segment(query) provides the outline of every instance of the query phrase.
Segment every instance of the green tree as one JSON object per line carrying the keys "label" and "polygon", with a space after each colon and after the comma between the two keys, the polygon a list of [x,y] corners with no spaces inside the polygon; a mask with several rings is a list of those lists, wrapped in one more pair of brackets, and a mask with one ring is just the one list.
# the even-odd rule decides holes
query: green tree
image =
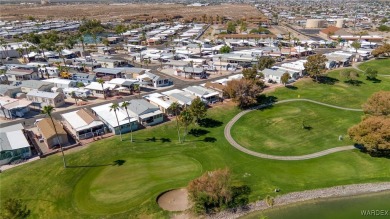
{"label": "green tree", "polygon": [[318,76],[326,72],[326,62],[328,61],[325,55],[317,54],[315,55],[309,56],[306,63],[304,63],[305,70],[310,76],[314,77],[317,82],[318,80]]}
{"label": "green tree", "polygon": [[267,68],[271,68],[275,63],[275,60],[273,58],[269,57],[261,57],[258,59],[258,63],[257,65],[259,70],[262,71]]}
{"label": "green tree", "polygon": [[85,84],[82,82],[77,82],[76,86],[79,88],[84,87],[85,87]]}
{"label": "green tree", "polygon": [[23,203],[21,199],[17,199],[9,198],[11,199],[7,199],[3,204],[0,215],[2,219],[22,219],[26,218],[30,215],[30,211],[27,207],[26,204]]}
{"label": "green tree", "polygon": [[242,73],[243,73],[244,78],[248,80],[255,80],[258,74],[257,69],[258,68],[253,68],[253,67],[251,68],[245,68]]}
{"label": "green tree", "polygon": [[126,25],[120,24],[116,26],[115,27],[115,33],[121,35],[122,37],[124,32],[125,33],[128,29],[128,27],[124,26]]}
{"label": "green tree", "polygon": [[180,130],[179,119],[178,117],[180,108],[180,104],[176,101],[174,102],[169,106],[168,110],[172,112],[175,116],[176,120],[176,125],[178,136],[179,143],[181,143]]}
{"label": "green tree", "polygon": [[359,41],[354,41],[351,45],[355,50],[356,54],[357,52],[357,50],[361,48],[361,43],[357,42]]}
{"label": "green tree", "polygon": [[118,126],[120,138],[120,141],[124,140],[122,138],[122,133],[120,132],[122,132],[121,128],[117,114],[117,111],[119,111],[120,107],[118,103],[114,103],[109,107],[110,109],[110,111],[114,111],[116,118]]}
{"label": "green tree", "polygon": [[375,80],[377,76],[378,72],[376,69],[368,68],[367,68],[365,72],[365,74],[367,78],[367,79],[371,80]]}
{"label": "green tree", "polygon": [[101,85],[104,98],[105,100],[106,98],[106,93],[104,87],[104,85],[105,81],[103,79],[99,78],[98,77],[97,82]]}
{"label": "green tree", "polygon": [[107,48],[110,44],[110,43],[108,39],[107,38],[103,38],[102,40],[102,44],[106,46]]}
{"label": "green tree", "polygon": [[227,33],[230,34],[236,33],[236,24],[230,21],[227,23]]}
{"label": "green tree", "polygon": [[207,108],[204,102],[198,97],[194,99],[189,107],[189,110],[193,116],[195,120],[195,123],[198,123],[199,121],[199,119],[201,119],[205,117],[207,113]]}
{"label": "green tree", "polygon": [[379,31],[384,32],[389,32],[390,31],[390,27],[386,25],[383,25],[383,24],[379,26],[378,29]]}
{"label": "green tree", "polygon": [[281,77],[281,82],[286,86],[290,78],[291,78],[289,73],[287,72],[285,72]]}
{"label": "green tree", "polygon": [[71,97],[75,100],[75,104],[77,105],[77,100],[80,98],[76,95],[75,91],[72,91],[71,93]]}
{"label": "green tree", "polygon": [[185,108],[185,109],[182,110],[179,116],[179,120],[180,122],[184,127],[183,141],[184,143],[186,138],[186,137],[188,133],[188,126],[191,125],[194,119],[193,115],[192,114],[189,110]]}
{"label": "green tree", "polygon": [[219,50],[219,53],[223,54],[226,53],[230,53],[231,52],[231,48],[227,45],[222,46]]}
{"label": "green tree", "polygon": [[262,88],[257,84],[255,80],[250,80],[243,78],[245,79],[238,80],[234,80],[228,81],[223,91],[225,96],[232,99],[233,101],[237,103],[239,108],[243,109],[252,106],[257,103],[257,99],[260,94],[262,90]]}
{"label": "green tree", "polygon": [[243,21],[240,25],[240,32],[248,31],[247,30],[247,24],[244,22]]}
{"label": "green tree", "polygon": [[389,20],[385,17],[379,22],[382,23],[387,23],[388,21]]}
{"label": "green tree", "polygon": [[133,131],[132,133],[133,128],[133,124],[131,123],[131,119],[128,112],[128,107],[131,103],[127,101],[124,101],[121,105],[120,107],[123,109],[125,109],[127,115],[130,128],[131,134],[131,138],[130,142],[133,142]]}
{"label": "green tree", "polygon": [[50,119],[52,123],[55,133],[58,143],[59,144],[62,155],[63,163],[65,169],[67,167],[66,160],[64,154],[62,145],[57,131],[56,126],[52,117],[52,112],[55,110],[53,106],[49,105],[43,107],[42,114],[46,114]]}

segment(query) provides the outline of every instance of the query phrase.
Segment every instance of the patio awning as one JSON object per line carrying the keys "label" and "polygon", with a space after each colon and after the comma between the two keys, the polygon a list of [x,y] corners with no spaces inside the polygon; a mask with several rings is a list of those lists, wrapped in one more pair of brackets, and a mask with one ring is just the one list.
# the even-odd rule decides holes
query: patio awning
{"label": "patio awning", "polygon": [[156,115],[162,114],[163,113],[159,110],[156,110],[156,111],[149,113],[139,116],[142,120],[143,119],[149,118]]}

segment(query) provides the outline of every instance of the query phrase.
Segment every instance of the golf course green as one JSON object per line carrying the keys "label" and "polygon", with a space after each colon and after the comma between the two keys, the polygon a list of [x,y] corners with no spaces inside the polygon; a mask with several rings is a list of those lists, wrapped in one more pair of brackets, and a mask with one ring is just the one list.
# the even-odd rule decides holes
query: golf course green
{"label": "golf course green", "polygon": [[363,64],[358,65],[359,69],[363,70],[364,71],[368,68],[376,69],[378,72],[378,74],[389,75],[390,75],[390,59],[378,59],[380,60],[375,60],[362,63]]}

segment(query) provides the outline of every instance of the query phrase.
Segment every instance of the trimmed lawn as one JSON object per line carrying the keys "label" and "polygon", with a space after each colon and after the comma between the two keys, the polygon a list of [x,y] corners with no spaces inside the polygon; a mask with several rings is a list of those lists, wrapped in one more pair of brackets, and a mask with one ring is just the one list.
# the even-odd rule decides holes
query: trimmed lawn
{"label": "trimmed lawn", "polygon": [[381,74],[390,75],[390,59],[377,59],[379,60],[374,60],[366,62],[363,63],[358,66],[359,68],[360,69],[364,71],[368,68],[370,68],[378,70],[378,74]]}
{"label": "trimmed lawn", "polygon": [[[134,133],[135,143],[129,143],[129,135],[124,135],[125,141],[120,142],[117,136],[91,144],[87,148],[65,154],[72,168],[63,169],[60,155],[51,156],[4,172],[0,174],[1,185],[0,189],[2,202],[10,197],[23,199],[31,210],[33,218],[94,218],[98,217],[111,218],[168,218],[171,213],[161,210],[156,203],[156,199],[159,194],[170,189],[186,186],[189,181],[201,175],[204,171],[227,167],[231,168],[235,183],[247,183],[252,189],[250,201],[262,199],[269,194],[274,196],[274,188],[281,188],[281,193],[339,185],[365,182],[390,181],[390,159],[373,158],[356,150],[341,152],[314,159],[302,161],[278,161],[261,159],[244,154],[230,146],[223,136],[224,125],[239,111],[234,107],[226,105],[209,110],[209,117],[222,122],[221,126],[212,128],[192,127],[206,130],[207,134],[197,137],[190,135],[187,142],[183,144],[178,144],[174,122],[143,130]],[[120,159],[126,161],[120,166],[112,166],[113,161]],[[214,137],[216,142],[205,142],[204,137]]]}
{"label": "trimmed lawn", "polygon": [[334,81],[334,84],[330,83],[326,84],[313,83],[311,78],[302,79],[294,84],[295,89],[287,88],[284,87],[276,89],[276,91],[269,94],[278,98],[278,100],[297,98],[307,98],[330,104],[351,108],[361,108],[361,105],[370,97],[372,93],[382,90],[390,90],[390,77],[378,77],[381,83],[375,83],[375,82],[366,80],[365,76],[361,74],[358,79],[361,83],[358,87],[344,82],[346,80],[340,78],[339,74],[341,70],[336,70],[328,73],[329,78]]}
{"label": "trimmed lawn", "polygon": [[[249,113],[240,118],[232,128],[232,135],[237,142],[243,146],[251,150],[274,155],[301,155],[308,154],[339,146],[352,145],[353,143],[347,136],[347,129],[353,125],[358,123],[363,113],[341,110],[327,107],[307,102],[291,102],[276,105],[270,109],[256,110]],[[305,125],[310,128],[303,130],[302,125],[303,120]],[[339,135],[344,135],[344,141],[339,141]]]}

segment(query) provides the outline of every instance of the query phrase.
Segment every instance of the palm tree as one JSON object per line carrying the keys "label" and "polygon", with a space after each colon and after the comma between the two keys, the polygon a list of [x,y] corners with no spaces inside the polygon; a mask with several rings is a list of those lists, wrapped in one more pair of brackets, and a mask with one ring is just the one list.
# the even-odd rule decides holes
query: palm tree
{"label": "palm tree", "polygon": [[138,90],[137,91],[139,94],[140,97],[140,84],[134,84],[134,90]]}
{"label": "palm tree", "polygon": [[71,93],[71,97],[74,98],[76,105],[77,105],[78,96],[76,95],[75,91],[72,91]]}
{"label": "palm tree", "polygon": [[25,61],[25,57],[23,55],[23,49],[19,47],[19,48],[16,49],[16,50],[23,59],[23,61]]}
{"label": "palm tree", "polygon": [[104,86],[105,81],[103,79],[99,78],[98,77],[97,81],[101,86],[102,88],[104,99],[106,99],[105,91]]}
{"label": "palm tree", "polygon": [[120,107],[125,109],[125,110],[127,114],[128,119],[130,127],[131,135],[131,140],[129,141],[133,142],[133,138],[132,131],[133,127],[132,129],[132,124],[130,120],[131,120],[131,119],[128,112],[128,107],[130,104],[130,102],[126,101],[124,101],[121,105]]}
{"label": "palm tree", "polygon": [[178,115],[178,111],[180,107],[179,103],[177,101],[173,102],[169,107],[168,110],[172,111],[174,114],[176,118],[176,124],[177,128],[178,136],[179,143],[181,143],[180,130]]}
{"label": "palm tree", "polygon": [[113,103],[110,107],[110,111],[114,111],[116,117],[119,130],[120,138],[121,142],[122,141],[121,128],[120,123],[119,125],[119,120],[117,115],[117,111],[118,111],[120,107],[118,103]]}
{"label": "palm tree", "polygon": [[192,123],[194,118],[193,117],[193,116],[189,110],[185,109],[184,109],[179,116],[179,119],[180,121],[183,125],[185,129],[185,132],[183,136],[183,143],[185,140],[186,136],[188,133],[188,126]]}
{"label": "palm tree", "polygon": [[66,161],[63,150],[60,140],[58,136],[58,135],[55,124],[54,123],[52,116],[52,112],[55,110],[53,106],[49,105],[43,107],[42,114],[45,114],[50,117],[52,123],[56,136],[58,143],[59,144],[62,155],[64,167],[65,168],[67,167],[66,162]]}

